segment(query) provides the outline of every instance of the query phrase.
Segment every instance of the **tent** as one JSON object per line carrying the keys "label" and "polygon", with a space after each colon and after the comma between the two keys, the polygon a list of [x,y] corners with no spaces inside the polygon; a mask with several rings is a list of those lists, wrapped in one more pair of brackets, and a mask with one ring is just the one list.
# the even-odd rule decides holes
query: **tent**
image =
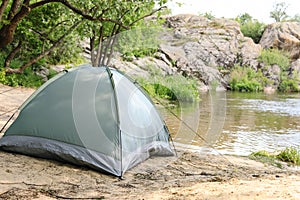
{"label": "tent", "polygon": [[83,65],[59,74],[51,79],[42,86],[22,105],[18,116],[0,140],[0,149],[45,158],[58,160],[86,166],[121,177],[124,172],[153,155],[168,156],[173,154],[173,150],[169,142],[169,131],[152,102],[139,86],[117,70],[104,67],[93,67],[89,65]]}

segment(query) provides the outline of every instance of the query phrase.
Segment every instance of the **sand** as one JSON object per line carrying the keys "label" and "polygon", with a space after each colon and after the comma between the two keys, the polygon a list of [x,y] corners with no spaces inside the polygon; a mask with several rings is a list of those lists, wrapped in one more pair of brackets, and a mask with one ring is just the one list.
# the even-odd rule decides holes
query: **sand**
{"label": "sand", "polygon": [[[245,157],[222,155],[211,155],[178,149],[178,156],[170,157],[153,157],[126,172],[122,180],[117,177],[100,173],[91,169],[60,162],[26,156],[18,154],[0,151],[0,199],[201,199],[205,200],[224,199],[273,199],[300,199],[300,169],[295,167],[284,164],[279,168],[270,164],[264,164]],[[11,115],[26,99],[35,90],[26,88],[13,88],[0,85],[0,126],[2,127]]]}

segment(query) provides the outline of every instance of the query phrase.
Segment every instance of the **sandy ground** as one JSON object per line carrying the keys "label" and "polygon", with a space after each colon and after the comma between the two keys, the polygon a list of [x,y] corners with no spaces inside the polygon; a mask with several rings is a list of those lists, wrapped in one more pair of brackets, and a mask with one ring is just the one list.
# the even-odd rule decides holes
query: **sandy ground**
{"label": "sandy ground", "polygon": [[[201,199],[205,200],[224,199],[228,200],[233,199],[300,199],[300,170],[296,168],[285,165],[282,169],[242,157],[219,155],[207,155],[178,149],[178,157],[153,157],[125,173],[123,180],[112,176],[103,174],[86,168],[74,166],[69,164],[0,151],[0,199]],[[12,88],[0,85],[0,124],[1,128],[15,110],[34,90],[23,88]]]}

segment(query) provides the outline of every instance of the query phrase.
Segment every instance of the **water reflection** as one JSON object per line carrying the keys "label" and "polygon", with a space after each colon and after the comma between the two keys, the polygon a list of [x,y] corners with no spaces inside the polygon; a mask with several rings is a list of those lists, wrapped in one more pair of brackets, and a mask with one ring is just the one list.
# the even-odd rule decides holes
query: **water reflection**
{"label": "water reflection", "polygon": [[161,111],[175,141],[185,147],[200,151],[207,150],[207,147],[223,154],[248,155],[252,152],[260,150],[277,151],[290,146],[300,146],[300,94],[286,95],[247,94],[241,93],[226,93],[219,92],[215,93],[207,93],[201,94],[201,102],[192,104],[180,104],[180,107],[172,110],[176,117],[163,107]]}

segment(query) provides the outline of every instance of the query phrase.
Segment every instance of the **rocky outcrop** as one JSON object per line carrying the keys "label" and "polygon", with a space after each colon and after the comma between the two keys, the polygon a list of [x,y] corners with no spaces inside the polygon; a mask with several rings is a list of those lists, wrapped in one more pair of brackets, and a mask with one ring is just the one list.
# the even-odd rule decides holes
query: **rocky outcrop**
{"label": "rocky outcrop", "polygon": [[159,37],[159,52],[155,53],[153,57],[133,58],[131,62],[118,59],[114,60],[114,66],[133,76],[149,76],[149,71],[161,70],[161,73],[171,75],[176,73],[180,73],[186,76],[196,77],[204,88],[209,88],[210,84],[218,85],[221,90],[228,89],[229,75],[231,70],[235,65],[246,66],[256,69],[261,69],[263,73],[270,81],[269,87],[277,87],[280,82],[282,69],[278,65],[266,66],[258,61],[262,49],[267,48],[276,48],[284,50],[291,53],[292,62],[290,68],[288,69],[290,77],[299,76],[300,80],[300,60],[299,56],[300,52],[300,23],[291,22],[275,23],[268,26],[265,31],[259,44],[255,44],[252,39],[244,36],[241,31],[239,24],[235,21],[223,18],[210,20],[204,16],[188,15],[178,15],[166,18],[165,29]]}
{"label": "rocky outcrop", "polygon": [[[190,15],[178,15],[166,18],[166,28],[171,30],[163,34],[160,46],[160,53],[153,58],[152,57],[150,62],[158,64],[158,60],[164,61],[160,68],[167,74],[181,73],[188,76],[197,77],[200,81],[206,85],[215,84],[217,83],[225,89],[226,89],[228,82],[227,72],[236,64],[245,65],[256,67],[258,64],[257,58],[260,54],[261,46],[253,42],[250,38],[244,37],[237,22],[227,19],[216,19],[210,20],[202,16]],[[130,65],[134,64],[139,66],[139,68],[144,69],[149,65],[149,58],[133,60]],[[130,66],[124,63],[123,66]],[[135,67],[131,67],[133,70]]]}
{"label": "rocky outcrop", "polygon": [[[258,65],[256,59],[260,54],[261,47],[253,42],[250,38],[244,37],[237,22],[227,19],[218,19],[210,20],[204,17],[192,15],[177,15],[167,19],[168,28],[174,29],[173,41],[161,47],[161,51],[170,56],[169,51],[174,52],[174,48],[177,48],[176,52],[182,52],[177,58],[174,63],[178,70],[176,70],[198,78],[203,82],[208,85],[212,82],[219,82],[226,88],[227,78],[224,74],[220,72],[220,69],[229,69],[236,64],[247,65]],[[179,42],[177,41],[187,41],[185,42]],[[177,43],[183,43],[180,45]]]}
{"label": "rocky outcrop", "polygon": [[291,59],[296,60],[300,58],[300,23],[298,22],[277,22],[279,23],[274,23],[267,26],[261,39],[259,44],[264,48],[277,48],[281,50],[285,50],[291,54]]}

